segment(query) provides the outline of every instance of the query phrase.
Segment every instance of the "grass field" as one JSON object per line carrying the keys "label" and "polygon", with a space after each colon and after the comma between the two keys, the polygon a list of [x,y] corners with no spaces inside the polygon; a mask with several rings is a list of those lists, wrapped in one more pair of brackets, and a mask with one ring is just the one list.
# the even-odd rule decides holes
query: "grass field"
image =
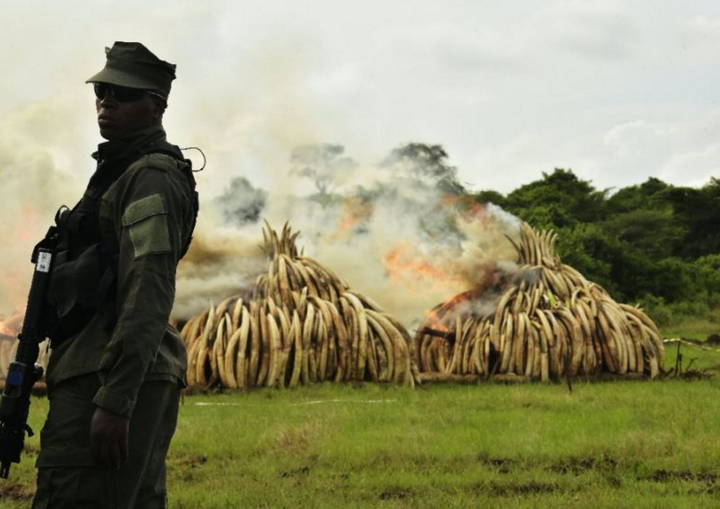
{"label": "grass field", "polygon": [[720,309],[717,310],[718,317],[714,320],[710,320],[706,318],[700,319],[687,319],[669,326],[661,328],[661,334],[666,338],[675,338],[679,337],[692,338],[700,340],[705,340],[710,333],[720,334]]}
{"label": "grass field", "polygon": [[[175,509],[214,508],[531,508],[720,508],[720,380],[714,378],[698,380],[627,381],[600,383],[575,383],[571,394],[565,385],[551,384],[456,386],[431,385],[417,390],[375,385],[314,386],[290,391],[262,390],[246,393],[186,397],[169,460],[170,507]],[[34,436],[22,465],[13,467],[10,481],[0,481],[0,508],[28,507],[33,490],[33,463],[38,443]],[[681,346],[685,365],[696,356],[695,367],[720,371],[720,353]],[[32,423],[39,428],[47,407],[44,399],[33,400]],[[675,347],[669,347],[667,367],[674,366]]]}

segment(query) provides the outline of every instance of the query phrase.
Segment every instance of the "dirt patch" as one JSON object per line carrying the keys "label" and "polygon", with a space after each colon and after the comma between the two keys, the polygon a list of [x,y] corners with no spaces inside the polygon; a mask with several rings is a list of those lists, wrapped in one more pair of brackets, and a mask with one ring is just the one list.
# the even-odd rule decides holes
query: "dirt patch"
{"label": "dirt patch", "polygon": [[478,461],[486,465],[490,466],[494,468],[500,473],[505,474],[510,473],[512,469],[516,466],[518,460],[510,459],[511,458],[492,457],[482,454],[477,456]]}
{"label": "dirt patch", "polygon": [[703,472],[681,471],[671,471],[663,469],[659,469],[654,471],[648,475],[640,477],[638,479],[659,483],[679,482],[696,483],[696,487],[688,489],[688,494],[701,494],[705,493],[715,495],[720,494],[720,475],[712,473]]}
{"label": "dirt patch", "polygon": [[501,483],[493,481],[477,485],[475,491],[479,494],[494,496],[498,497],[546,494],[557,491],[559,488],[556,483],[548,482],[535,482],[537,481]]}
{"label": "dirt patch", "polygon": [[171,454],[168,459],[171,465],[175,464],[181,477],[183,482],[190,483],[195,482],[196,475],[202,475],[199,469],[208,462],[208,457],[204,455],[182,454]]}
{"label": "dirt patch", "polygon": [[25,443],[24,446],[23,452],[28,455],[37,455],[39,452],[39,444],[37,445],[34,443]]}
{"label": "dirt patch", "polygon": [[202,455],[180,454],[182,455],[171,455],[170,459],[175,461],[181,466],[192,468],[197,468],[204,465],[208,462],[208,456]]}
{"label": "dirt patch", "polygon": [[279,474],[279,477],[284,478],[293,477],[306,476],[310,474],[311,468],[308,466],[304,466],[299,468],[288,471],[284,471]]}
{"label": "dirt patch", "polygon": [[649,475],[641,478],[641,479],[661,483],[665,483],[673,481],[696,482],[706,483],[710,485],[714,485],[718,484],[719,476],[711,473],[697,473],[689,471],[670,471],[661,469],[653,472]]}
{"label": "dirt patch", "polygon": [[5,499],[21,501],[29,500],[34,496],[35,490],[34,486],[30,487],[12,483],[2,483],[0,486],[0,499]]}
{"label": "dirt patch", "polygon": [[391,500],[395,499],[400,500],[405,499],[411,496],[411,492],[405,488],[397,487],[389,487],[382,492],[378,497],[382,500]]}
{"label": "dirt patch", "polygon": [[600,458],[590,457],[584,458],[572,458],[553,464],[549,469],[554,472],[565,475],[571,474],[578,475],[590,470],[613,470],[617,468],[618,462],[610,457],[602,457]]}

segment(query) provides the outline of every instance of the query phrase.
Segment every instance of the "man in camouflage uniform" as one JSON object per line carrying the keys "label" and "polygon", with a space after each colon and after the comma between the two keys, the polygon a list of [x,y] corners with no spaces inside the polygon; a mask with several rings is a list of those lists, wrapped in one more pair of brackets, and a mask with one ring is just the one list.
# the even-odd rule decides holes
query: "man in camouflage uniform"
{"label": "man in camouflage uniform", "polygon": [[106,51],[106,67],[87,81],[94,86],[99,129],[105,141],[94,155],[98,166],[81,201],[71,210],[61,208],[56,219],[60,235],[48,296],[58,318],[51,335],[52,351],[47,372],[50,409],[41,436],[37,488],[32,508],[166,508],[165,459],[176,424],[180,392],[185,380],[186,354],[182,339],[168,321],[174,298],[176,267],[189,245],[197,212],[197,196],[189,162],[184,160],[178,148],[166,142],[162,121],[176,66],[161,60],[141,44],[117,42]]}

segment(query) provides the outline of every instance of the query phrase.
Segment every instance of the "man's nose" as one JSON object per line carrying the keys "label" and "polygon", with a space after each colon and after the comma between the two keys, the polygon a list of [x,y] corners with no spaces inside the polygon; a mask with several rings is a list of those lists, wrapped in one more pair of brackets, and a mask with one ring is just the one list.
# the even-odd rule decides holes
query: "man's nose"
{"label": "man's nose", "polygon": [[104,108],[113,107],[117,105],[117,101],[116,99],[110,90],[108,90],[102,99],[99,99],[99,105]]}

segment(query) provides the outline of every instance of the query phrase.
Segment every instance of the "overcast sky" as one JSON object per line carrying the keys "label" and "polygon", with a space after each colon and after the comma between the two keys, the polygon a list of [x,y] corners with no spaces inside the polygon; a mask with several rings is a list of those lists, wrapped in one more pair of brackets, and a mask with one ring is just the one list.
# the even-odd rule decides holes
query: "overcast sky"
{"label": "overcast sky", "polygon": [[720,2],[634,1],[370,1],[132,1],[53,2],[0,0],[0,136],[29,157],[44,157],[56,169],[84,181],[93,170],[88,155],[98,142],[91,88],[83,82],[104,65],[103,47],[117,40],[141,40],[160,57],[179,65],[166,122],[170,140],[182,146],[201,145],[211,162],[200,183],[211,193],[220,191],[229,178],[244,175],[267,189],[284,180],[290,150],[301,143],[338,142],[361,164],[373,165],[398,144],[411,141],[443,144],[463,180],[475,188],[507,192],[558,167],[569,168],[601,189],[638,184],[653,176],[678,185],[699,186],[720,175]]}

